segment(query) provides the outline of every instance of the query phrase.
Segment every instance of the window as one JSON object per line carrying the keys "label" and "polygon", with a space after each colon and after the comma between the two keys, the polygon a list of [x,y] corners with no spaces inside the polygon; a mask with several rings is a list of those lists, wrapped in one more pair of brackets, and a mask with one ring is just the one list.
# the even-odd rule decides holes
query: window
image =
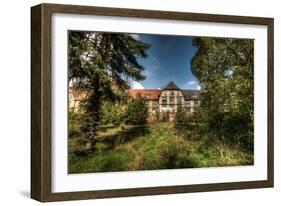
{"label": "window", "polygon": [[177,97],[177,104],[182,104],[182,98],[181,97]]}
{"label": "window", "polygon": [[157,107],[158,105],[158,101],[153,101],[153,107]]}
{"label": "window", "polygon": [[167,106],[167,99],[166,98],[162,98],[162,106],[165,107]]}
{"label": "window", "polygon": [[174,97],[170,97],[170,102],[173,103],[174,101]]}

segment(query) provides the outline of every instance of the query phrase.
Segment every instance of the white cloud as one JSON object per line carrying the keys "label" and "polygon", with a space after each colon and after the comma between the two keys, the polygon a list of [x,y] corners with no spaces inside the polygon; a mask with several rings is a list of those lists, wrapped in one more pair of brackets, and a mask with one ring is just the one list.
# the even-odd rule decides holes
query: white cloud
{"label": "white cloud", "polygon": [[136,40],[140,40],[140,38],[139,34],[130,34],[130,36]]}
{"label": "white cloud", "polygon": [[132,81],[130,84],[132,89],[144,89],[143,85],[140,84],[140,83],[136,81]]}
{"label": "white cloud", "polygon": [[151,59],[151,65],[154,70],[158,70],[160,67],[161,66],[159,60],[157,58],[153,57]]}
{"label": "white cloud", "polygon": [[193,80],[192,80],[188,82],[188,85],[193,85],[197,84],[197,82]]}
{"label": "white cloud", "polygon": [[150,78],[156,75],[155,74],[153,71],[146,69],[147,70],[143,70],[145,71],[143,72],[146,77],[146,78]]}
{"label": "white cloud", "polygon": [[182,86],[183,89],[194,89],[201,90],[201,86],[199,84],[197,80],[192,80],[188,81],[184,84]]}
{"label": "white cloud", "polygon": [[147,59],[145,59],[145,63],[143,65],[145,68],[144,73],[147,78],[151,78],[157,76],[160,68],[160,63],[155,57],[151,56]]}

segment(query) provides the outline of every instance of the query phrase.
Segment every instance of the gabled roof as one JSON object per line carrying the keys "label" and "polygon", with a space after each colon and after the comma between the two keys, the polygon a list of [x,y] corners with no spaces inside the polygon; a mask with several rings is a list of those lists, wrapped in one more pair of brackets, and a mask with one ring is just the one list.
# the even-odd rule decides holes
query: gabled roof
{"label": "gabled roof", "polygon": [[168,83],[163,89],[164,90],[180,90],[176,84],[172,81]]}
{"label": "gabled roof", "polygon": [[181,90],[183,95],[186,100],[189,100],[194,99],[192,100],[200,99],[201,95],[200,97],[200,90]]}
{"label": "gabled roof", "polygon": [[163,90],[155,90],[143,89],[145,90],[139,89],[130,89],[129,91],[129,95],[135,99],[139,95],[140,95],[148,100],[158,100],[160,95],[162,91]]}

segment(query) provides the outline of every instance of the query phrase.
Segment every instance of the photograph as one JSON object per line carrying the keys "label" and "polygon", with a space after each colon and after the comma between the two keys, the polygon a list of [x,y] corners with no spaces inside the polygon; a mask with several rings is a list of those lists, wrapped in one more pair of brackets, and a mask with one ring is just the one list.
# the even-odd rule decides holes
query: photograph
{"label": "photograph", "polygon": [[203,13],[191,10],[171,11],[158,8],[159,4],[153,9],[147,9],[127,7],[104,7],[89,5],[52,4],[43,3],[31,7],[30,71],[31,97],[30,193],[31,198],[43,202],[160,195],[265,188],[274,187],[274,100],[274,18],[255,14],[247,16],[230,12],[215,13],[207,10]]}
{"label": "photograph", "polygon": [[99,31],[90,31],[68,30],[68,49],[67,53],[68,75],[68,174],[174,169],[200,168],[254,165],[254,39],[213,37],[134,33],[119,33]]}

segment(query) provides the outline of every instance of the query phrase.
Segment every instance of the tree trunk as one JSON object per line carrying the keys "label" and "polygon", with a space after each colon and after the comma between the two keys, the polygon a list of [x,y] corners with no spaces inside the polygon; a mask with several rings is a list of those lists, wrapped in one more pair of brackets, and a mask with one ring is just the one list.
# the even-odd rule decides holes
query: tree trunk
{"label": "tree trunk", "polygon": [[[85,125],[89,128],[85,128],[87,132],[86,131],[87,136],[86,138],[87,140],[85,146],[87,145],[91,145],[92,149],[91,150],[92,152],[95,151],[95,146],[97,141],[96,137],[97,135],[97,131],[100,119],[100,113],[102,101],[101,102],[102,96],[100,81],[100,77],[98,72],[97,72],[91,81],[91,86],[93,89],[93,91],[90,91],[90,95],[88,101],[88,103],[86,109],[86,114],[88,117],[87,119],[89,124]],[[106,42],[106,37],[103,37],[101,41],[101,49],[100,47],[99,52],[101,54],[102,60],[102,64],[99,66],[104,67],[105,64],[106,66],[106,60],[107,56],[106,51],[107,53]]]}
{"label": "tree trunk", "polygon": [[[93,89],[94,90],[90,92],[89,100],[88,98],[85,110],[85,123],[82,129],[85,134],[85,138],[84,149],[88,152],[93,152],[95,149],[95,145],[97,141],[96,137],[97,135],[97,131],[100,119],[101,102],[101,98],[102,94],[100,90],[99,78],[98,76],[94,78],[92,83]],[[90,147],[89,145],[91,145],[91,149]]]}

